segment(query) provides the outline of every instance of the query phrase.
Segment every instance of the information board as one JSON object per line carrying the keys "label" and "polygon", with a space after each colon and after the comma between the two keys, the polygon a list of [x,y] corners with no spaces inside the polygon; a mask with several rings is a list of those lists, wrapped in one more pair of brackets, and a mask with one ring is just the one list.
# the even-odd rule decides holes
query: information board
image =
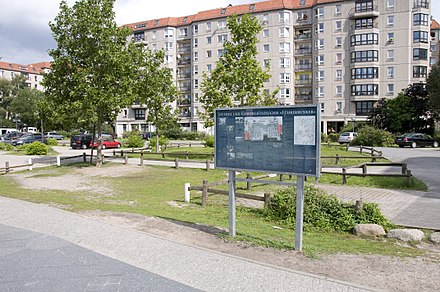
{"label": "information board", "polygon": [[268,172],[272,173],[306,175],[318,177],[320,172],[320,120],[319,109],[315,104],[307,106],[288,106],[245,108],[228,108],[215,110],[215,167],[221,169]]}

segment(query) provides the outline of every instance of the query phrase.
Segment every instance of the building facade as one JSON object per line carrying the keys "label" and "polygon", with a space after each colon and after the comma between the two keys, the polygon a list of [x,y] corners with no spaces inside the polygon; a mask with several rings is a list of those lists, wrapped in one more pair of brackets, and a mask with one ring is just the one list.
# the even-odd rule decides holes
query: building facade
{"label": "building facade", "polygon": [[20,76],[20,75],[25,77],[27,86],[32,89],[36,89],[42,91],[44,90],[43,85],[42,87],[41,83],[44,73],[50,70],[50,62],[44,62],[27,65],[24,65],[6,62],[0,62],[0,77],[8,80],[12,80],[16,76]]}
{"label": "building facade", "polygon": [[[227,17],[234,14],[241,15],[251,12],[261,23],[263,28],[259,35],[258,58],[262,65],[269,63],[271,77],[265,84],[265,88],[272,91],[279,87],[278,104],[318,104],[321,110],[321,132],[338,131],[346,123],[365,121],[369,111],[378,99],[394,97],[410,84],[425,81],[431,62],[438,60],[438,46],[433,48],[433,41],[429,0],[272,0],[199,12],[193,15],[176,18],[166,18],[127,24],[133,31],[132,40],[147,45],[151,50],[165,49],[165,66],[171,68],[181,99],[176,105],[180,112],[179,123],[187,131],[204,131],[203,122],[198,115],[204,110],[199,100],[203,72],[214,70],[216,62],[223,52],[223,43],[231,38],[227,26]],[[116,124],[117,135],[135,129],[148,130],[150,126],[145,124],[146,108],[141,105],[134,105],[119,114]],[[434,35],[438,41],[438,28]]]}

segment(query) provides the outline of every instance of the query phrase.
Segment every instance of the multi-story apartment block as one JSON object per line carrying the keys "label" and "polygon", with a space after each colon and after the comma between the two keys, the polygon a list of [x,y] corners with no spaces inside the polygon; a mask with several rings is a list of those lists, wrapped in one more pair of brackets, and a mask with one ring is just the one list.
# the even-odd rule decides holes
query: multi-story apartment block
{"label": "multi-story apartment block", "polygon": [[[258,58],[262,65],[269,63],[272,76],[264,86],[271,91],[279,87],[278,104],[319,104],[321,111],[322,131],[338,130],[347,122],[365,121],[369,111],[380,97],[392,98],[410,84],[424,81],[428,71],[432,49],[430,33],[431,20],[429,0],[272,0],[199,12],[185,17],[150,20],[127,25],[133,29],[133,41],[143,43],[153,50],[165,49],[165,64],[173,70],[176,84],[182,98],[177,105],[180,112],[180,124],[185,130],[203,131],[203,121],[198,117],[203,108],[198,99],[201,94],[202,73],[212,71],[223,52],[223,43],[231,38],[227,27],[227,17],[234,14],[252,13],[261,23],[263,28],[259,35]],[[121,112],[116,123],[118,134],[135,128],[146,130],[145,120],[146,108],[141,105],[135,105]]]}
{"label": "multi-story apartment block", "polygon": [[15,76],[19,76],[20,75],[25,77],[27,86],[30,88],[35,89],[42,91],[44,90],[42,85],[40,84],[43,78],[43,74],[49,70],[50,70],[50,62],[44,62],[27,65],[23,65],[6,62],[0,62],[0,78],[4,78],[10,80]]}
{"label": "multi-story apartment block", "polygon": [[430,49],[431,47],[431,51],[430,66],[434,65],[438,63],[440,59],[440,25],[437,21],[433,19],[431,23],[431,44]]}

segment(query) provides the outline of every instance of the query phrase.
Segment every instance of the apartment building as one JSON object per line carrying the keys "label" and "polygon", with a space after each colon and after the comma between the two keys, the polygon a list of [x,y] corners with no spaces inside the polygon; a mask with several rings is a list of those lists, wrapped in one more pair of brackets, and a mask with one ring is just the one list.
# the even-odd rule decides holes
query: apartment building
{"label": "apartment building", "polygon": [[431,26],[431,41],[430,52],[431,50],[430,65],[432,66],[438,63],[440,59],[440,25],[436,20],[432,19]]}
{"label": "apartment building", "polygon": [[43,78],[43,74],[49,70],[50,70],[50,62],[42,62],[28,65],[24,65],[6,62],[0,62],[0,78],[4,78],[10,80],[12,80],[14,76],[23,75],[26,79],[26,83],[29,88],[36,89],[42,91],[44,90],[43,86],[40,84]]}
{"label": "apartment building", "polygon": [[[280,105],[303,104],[318,104],[321,110],[321,130],[325,133],[331,130],[337,131],[346,123],[365,121],[369,111],[378,99],[394,97],[410,84],[424,81],[431,62],[438,60],[438,48],[434,57],[432,32],[438,40],[439,30],[431,25],[430,0],[273,0],[256,3],[234,6],[199,12],[188,16],[150,20],[126,25],[133,29],[132,41],[145,44],[153,50],[165,49],[165,65],[172,69],[175,81],[182,98],[176,105],[180,112],[179,123],[187,131],[204,131],[203,121],[198,117],[203,108],[199,101],[202,73],[212,71],[218,59],[223,53],[223,43],[231,38],[227,26],[227,17],[234,14],[241,15],[251,12],[261,23],[263,28],[259,35],[258,58],[262,65],[269,63],[272,76],[264,86],[271,91],[280,88],[277,98]],[[134,129],[149,130],[144,120],[148,110],[140,103],[120,112],[116,124],[117,135]]]}

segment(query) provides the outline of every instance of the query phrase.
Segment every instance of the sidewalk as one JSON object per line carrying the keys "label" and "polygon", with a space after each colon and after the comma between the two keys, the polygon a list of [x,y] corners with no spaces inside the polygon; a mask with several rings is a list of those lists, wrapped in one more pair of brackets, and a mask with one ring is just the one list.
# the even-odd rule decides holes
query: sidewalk
{"label": "sidewalk", "polygon": [[[196,289],[207,291],[364,291],[368,289],[347,283],[313,275],[254,262],[245,259],[177,243],[144,233],[89,219],[73,213],[38,204],[0,197],[1,212],[0,217],[0,232],[16,233],[15,240],[9,240],[3,236],[0,239],[0,287],[10,288],[10,290],[55,291],[79,290],[84,291],[98,290],[103,291],[147,291],[186,291]],[[9,261],[11,254],[23,260]],[[143,281],[148,281],[145,287],[139,285]],[[135,279],[130,278],[130,272],[134,273]],[[68,259],[64,266],[61,259]],[[106,272],[103,266],[109,264]],[[97,267],[89,269],[90,264]],[[67,241],[75,245],[70,247]],[[84,274],[80,271],[85,268]]]}

